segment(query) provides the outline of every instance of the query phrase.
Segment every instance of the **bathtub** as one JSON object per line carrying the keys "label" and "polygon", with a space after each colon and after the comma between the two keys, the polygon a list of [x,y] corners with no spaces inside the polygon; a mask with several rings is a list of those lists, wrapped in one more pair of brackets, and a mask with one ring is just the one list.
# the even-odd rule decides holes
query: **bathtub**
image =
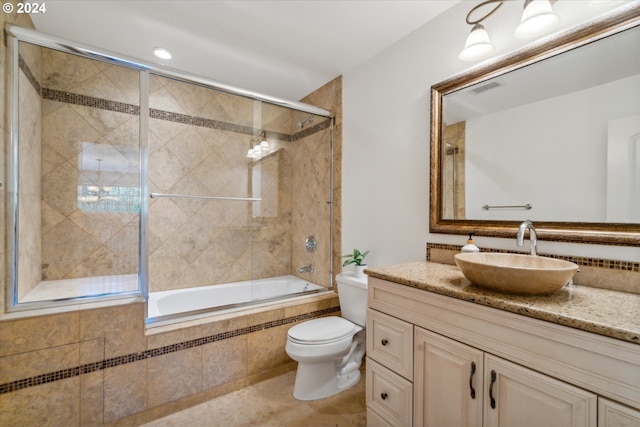
{"label": "bathtub", "polygon": [[159,325],[180,320],[189,320],[213,314],[221,314],[241,310],[248,306],[253,307],[270,304],[276,301],[281,302],[293,300],[320,293],[334,291],[291,275],[281,276],[216,285],[149,293],[148,304],[147,324]]}

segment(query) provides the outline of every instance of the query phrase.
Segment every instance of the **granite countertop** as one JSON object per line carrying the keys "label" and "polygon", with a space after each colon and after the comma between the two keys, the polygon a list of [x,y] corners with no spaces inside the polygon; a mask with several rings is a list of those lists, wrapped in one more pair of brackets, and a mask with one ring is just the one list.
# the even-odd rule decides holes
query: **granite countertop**
{"label": "granite countertop", "polygon": [[463,275],[457,266],[432,262],[416,262],[383,267],[366,269],[369,276],[459,299],[582,330],[634,343],[640,345],[640,295],[576,285],[566,286],[548,296],[536,296],[512,295],[485,290],[470,283]]}

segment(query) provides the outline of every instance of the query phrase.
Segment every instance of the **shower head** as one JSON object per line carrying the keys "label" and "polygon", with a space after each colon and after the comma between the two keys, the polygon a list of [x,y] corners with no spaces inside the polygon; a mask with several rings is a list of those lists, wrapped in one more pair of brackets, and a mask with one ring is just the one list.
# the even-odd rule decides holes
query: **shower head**
{"label": "shower head", "polygon": [[308,118],[304,120],[297,123],[297,128],[299,129],[303,129],[306,122],[312,123],[314,121],[314,117],[313,116],[309,116]]}

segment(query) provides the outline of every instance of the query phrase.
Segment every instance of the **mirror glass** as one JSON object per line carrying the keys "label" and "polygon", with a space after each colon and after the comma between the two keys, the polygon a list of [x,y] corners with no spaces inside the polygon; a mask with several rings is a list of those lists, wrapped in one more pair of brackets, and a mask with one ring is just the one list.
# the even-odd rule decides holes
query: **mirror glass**
{"label": "mirror glass", "polygon": [[[479,234],[498,236],[503,229],[526,219],[532,220],[539,229],[557,230],[546,237],[558,240],[603,241],[597,235],[585,236],[587,230],[604,234],[638,233],[640,221],[640,54],[640,27],[636,23],[598,40],[556,40],[554,45],[516,55],[508,65],[497,63],[478,72],[448,80],[432,88],[433,115],[431,225],[431,232],[466,233],[472,229]],[[562,49],[561,54],[536,59],[544,50]],[[620,238],[611,235],[603,239],[622,244],[633,236],[628,235]]]}

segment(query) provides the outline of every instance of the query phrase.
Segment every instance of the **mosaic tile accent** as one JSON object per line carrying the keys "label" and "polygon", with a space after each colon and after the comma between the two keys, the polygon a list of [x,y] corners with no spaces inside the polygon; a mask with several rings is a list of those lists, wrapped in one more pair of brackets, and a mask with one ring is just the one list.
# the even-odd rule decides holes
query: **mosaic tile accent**
{"label": "mosaic tile accent", "polygon": [[140,107],[136,105],[88,96],[47,88],[42,88],[41,94],[43,99],[100,109],[134,115],[140,115]]}
{"label": "mosaic tile accent", "polygon": [[67,369],[18,380],[0,385],[0,394],[6,394],[26,388],[44,384],[123,365],[205,345],[215,342],[260,331],[331,314],[340,311],[340,307],[336,306],[325,309],[267,322],[186,341],[140,352],[111,358]]}
{"label": "mosaic tile accent", "polygon": [[294,141],[307,137],[321,131],[330,127],[331,121],[330,119],[327,119],[315,125],[300,131],[291,136],[291,140]]}
{"label": "mosaic tile accent", "polygon": [[[544,256],[551,258],[569,261],[581,266],[617,270],[636,272],[640,272],[640,262],[635,262],[584,257],[568,256],[548,254],[544,254]],[[462,245],[443,244],[435,243],[427,243],[426,248],[426,261],[431,260],[431,249],[437,249],[461,252]],[[487,248],[480,248],[481,252],[509,253],[518,254],[522,254],[522,252],[507,250]]]}

